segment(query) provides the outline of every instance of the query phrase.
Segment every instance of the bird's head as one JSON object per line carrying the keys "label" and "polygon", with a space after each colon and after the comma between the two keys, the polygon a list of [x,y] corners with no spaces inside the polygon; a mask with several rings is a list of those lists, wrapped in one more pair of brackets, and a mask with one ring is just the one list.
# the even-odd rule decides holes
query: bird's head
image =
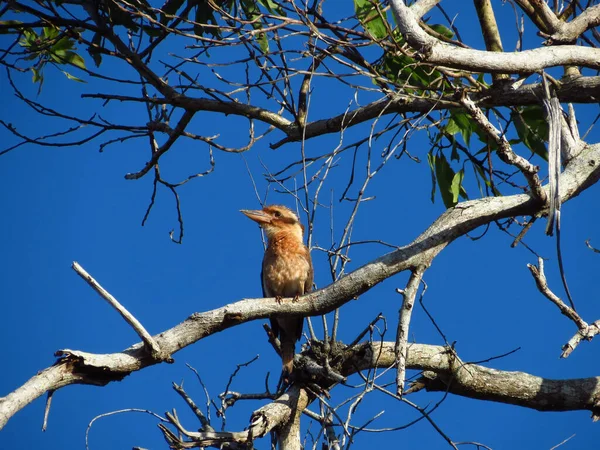
{"label": "bird's head", "polygon": [[300,222],[297,215],[287,207],[280,205],[265,206],[262,210],[241,210],[242,213],[252,220],[258,223],[260,227],[264,229],[268,239],[269,239],[282,232],[287,232],[292,234],[302,240],[304,228]]}

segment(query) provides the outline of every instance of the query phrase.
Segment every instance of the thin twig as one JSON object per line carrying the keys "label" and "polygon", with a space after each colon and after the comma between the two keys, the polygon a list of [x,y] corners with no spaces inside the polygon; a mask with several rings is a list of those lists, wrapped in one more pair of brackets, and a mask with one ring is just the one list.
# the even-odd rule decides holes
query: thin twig
{"label": "thin twig", "polygon": [[42,431],[45,432],[47,428],[47,423],[49,415],[51,405],[54,392],[56,392],[53,390],[49,390],[51,391],[48,391],[47,397],[44,414],[43,422]]}

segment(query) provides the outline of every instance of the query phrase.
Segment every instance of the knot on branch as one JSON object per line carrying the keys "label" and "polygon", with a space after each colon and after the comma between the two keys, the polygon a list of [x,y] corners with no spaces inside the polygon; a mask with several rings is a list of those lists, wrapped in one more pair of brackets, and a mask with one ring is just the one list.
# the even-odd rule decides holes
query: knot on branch
{"label": "knot on branch", "polygon": [[433,51],[433,44],[429,42],[422,45],[418,48],[418,50],[413,56],[416,61],[424,61],[428,60],[431,56]]}
{"label": "knot on branch", "polygon": [[250,425],[248,431],[248,439],[251,441],[257,437],[259,438],[265,436],[266,434],[272,427],[269,426],[269,420],[266,414],[263,411],[259,410],[253,413],[250,419]]}
{"label": "knot on branch", "polygon": [[92,384],[98,386],[103,386],[113,381],[122,381],[131,371],[122,372],[118,372],[105,365],[99,363],[89,358],[82,352],[73,351],[65,349],[56,351],[55,354],[58,358],[54,365],[56,366],[63,365],[67,366],[72,375],[80,378],[87,384]]}
{"label": "knot on branch", "polygon": [[167,133],[172,131],[172,130],[168,123],[163,122],[159,121],[149,121],[151,122],[147,122],[146,126],[149,131],[157,131]]}
{"label": "knot on branch", "polygon": [[327,343],[317,340],[312,340],[309,347],[297,359],[297,380],[312,383],[323,386],[329,386],[333,383],[345,383],[347,378],[342,375],[347,357],[345,353],[347,346],[341,342],[336,341]]}

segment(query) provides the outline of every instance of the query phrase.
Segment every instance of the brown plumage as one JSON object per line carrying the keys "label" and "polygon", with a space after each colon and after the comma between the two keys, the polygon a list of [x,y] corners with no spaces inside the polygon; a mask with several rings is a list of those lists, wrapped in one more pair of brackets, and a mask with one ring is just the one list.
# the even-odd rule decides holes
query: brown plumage
{"label": "brown plumage", "polygon": [[[268,245],[263,258],[261,277],[263,292],[263,296],[280,298],[285,297],[297,298],[312,290],[313,276],[313,269],[309,249],[303,244],[303,233],[304,229],[295,213],[285,206],[272,205],[265,207],[261,210],[241,210],[245,215],[260,225],[264,230],[268,240]],[[293,369],[293,360],[295,352],[295,342],[301,338],[303,323],[303,317],[289,317],[283,318],[271,319],[271,326],[275,335],[279,337],[281,344],[281,354],[284,373],[291,374]]]}

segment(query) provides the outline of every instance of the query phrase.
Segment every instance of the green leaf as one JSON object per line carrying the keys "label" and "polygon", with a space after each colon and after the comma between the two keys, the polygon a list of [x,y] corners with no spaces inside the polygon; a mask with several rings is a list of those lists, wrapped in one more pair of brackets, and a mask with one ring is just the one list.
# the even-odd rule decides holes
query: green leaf
{"label": "green leaf", "polygon": [[440,24],[432,24],[434,25],[429,25],[429,27],[441,35],[451,40],[454,36],[454,32],[445,26]]}
{"label": "green leaf", "polygon": [[445,206],[449,208],[455,205],[458,202],[454,198],[452,187],[455,177],[455,173],[448,162],[443,153],[439,153],[435,159],[435,173],[441,196]]}
{"label": "green leaf", "polygon": [[467,146],[470,144],[470,139],[473,131],[478,129],[477,126],[469,115],[465,113],[456,111],[451,111],[449,121],[452,120],[454,125],[458,128]]}
{"label": "green leaf", "polygon": [[35,43],[35,41],[38,37],[34,30],[25,29],[24,28],[23,33],[27,42],[31,44]]}
{"label": "green leaf", "polygon": [[407,83],[413,86],[417,86],[425,88],[430,86],[434,81],[439,79],[441,74],[430,66],[419,63],[412,58],[405,55],[389,53],[384,54],[382,62],[378,67],[379,72],[383,75],[387,77],[392,81],[399,84]]}
{"label": "green leaf", "polygon": [[79,78],[72,75],[65,71],[62,71],[66,76],[68,79],[79,82],[84,83],[85,83],[85,81]]}
{"label": "green leaf", "polygon": [[38,82],[42,83],[43,81],[43,75],[42,71],[37,69],[34,67],[31,68],[31,69],[33,73],[32,82],[36,83]]}
{"label": "green leaf", "polygon": [[133,19],[134,15],[133,14],[123,10],[112,2],[110,1],[105,3],[108,9],[108,13],[110,21],[115,25],[121,25],[135,32],[136,32],[140,29]]}
{"label": "green leaf", "polygon": [[155,28],[151,26],[147,25],[142,25],[143,30],[148,36],[153,37],[159,37],[163,35],[163,30],[160,28]]}
{"label": "green leaf", "polygon": [[266,33],[262,32],[257,35],[257,39],[259,43],[261,49],[264,54],[265,52],[265,54],[269,52],[269,42]]}
{"label": "green leaf", "polygon": [[462,183],[464,176],[464,169],[461,169],[459,172],[455,173],[452,179],[450,190],[452,194],[452,206],[457,205],[459,196],[464,192],[464,188],[462,187]]}
{"label": "green leaf", "polygon": [[516,111],[511,112],[511,117],[515,125],[516,130],[520,140],[534,153],[546,160],[547,160],[547,151],[545,143],[548,138],[548,125],[545,119],[543,110],[541,106],[528,106]]}
{"label": "green leaf", "polygon": [[74,48],[74,41],[66,37],[63,37],[55,44],[51,47],[51,51],[55,52],[59,50],[68,50]]}
{"label": "green leaf", "polygon": [[460,132],[460,129],[458,125],[454,120],[452,116],[448,121],[445,127],[446,132],[450,134],[450,135],[454,135],[459,132]]}
{"label": "green leaf", "polygon": [[180,7],[182,6],[185,0],[167,0],[161,8],[162,12],[160,16],[160,23],[164,25],[168,23],[171,19],[166,15],[175,16]]}
{"label": "green leaf", "polygon": [[96,67],[99,67],[102,61],[102,55],[99,49],[97,48],[102,46],[102,36],[100,33],[96,33],[93,37],[91,43],[96,46],[89,46],[87,50],[89,54],[92,58],[94,62]]}
{"label": "green leaf", "polygon": [[375,6],[376,3],[374,3],[368,0],[354,0],[356,16],[362,24],[366,31],[376,39],[382,39],[388,36],[388,31],[380,14]]}
{"label": "green leaf", "polygon": [[58,36],[60,32],[57,28],[51,27],[44,27],[43,30],[43,36],[47,39],[49,40],[58,37]]}
{"label": "green leaf", "polygon": [[432,187],[431,192],[431,203],[435,203],[436,182],[435,169],[436,157],[431,150],[430,150],[427,155],[428,162],[431,172]]}
{"label": "green leaf", "polygon": [[214,11],[208,2],[204,1],[200,1],[196,7],[194,30],[195,34],[199,36],[203,36],[205,32],[211,35],[216,38],[220,38],[221,36],[219,28],[214,26],[208,27],[202,26],[205,24],[217,25],[217,22],[214,16]]}
{"label": "green leaf", "polygon": [[[0,29],[0,34],[13,34],[17,32],[17,26],[18,26],[23,23],[22,22],[17,20],[8,20],[4,21],[0,21],[0,26],[7,27],[5,28]],[[14,26],[15,28],[13,31],[10,26]]]}
{"label": "green leaf", "polygon": [[261,5],[271,13],[280,15],[281,16],[286,16],[285,11],[276,3],[272,0],[257,0],[260,5]]}
{"label": "green leaf", "polygon": [[[260,19],[261,15],[259,9],[254,2],[254,0],[241,0],[241,5],[247,19],[252,22],[252,27],[256,30],[262,30],[263,26],[262,22]],[[262,32],[255,35],[258,41],[261,49],[264,53],[268,53],[269,49],[269,44],[267,34]]]}
{"label": "green leaf", "polygon": [[65,61],[81,69],[86,69],[85,62],[83,58],[79,55],[76,53],[72,51],[67,51],[65,55]]}
{"label": "green leaf", "polygon": [[451,157],[450,156],[451,161],[460,161],[460,156],[458,152],[456,140],[454,140],[452,144],[452,148]]}

